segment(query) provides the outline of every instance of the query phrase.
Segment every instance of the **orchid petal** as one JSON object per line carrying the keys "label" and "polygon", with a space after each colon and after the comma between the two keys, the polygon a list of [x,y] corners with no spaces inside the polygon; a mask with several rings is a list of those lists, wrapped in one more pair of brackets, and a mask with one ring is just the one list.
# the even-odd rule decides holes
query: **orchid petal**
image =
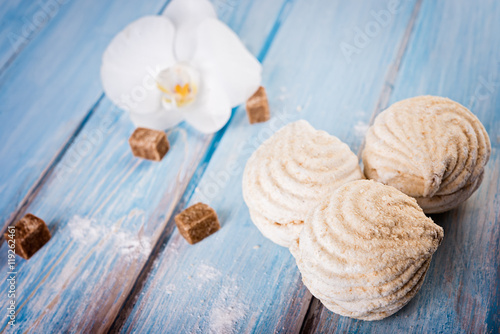
{"label": "orchid petal", "polygon": [[104,53],[101,68],[101,77],[105,93],[113,102],[122,108],[135,114],[141,114],[156,113],[162,110],[161,99],[161,93],[156,86],[155,77],[159,71],[174,64],[173,45],[175,29],[173,25],[167,18],[160,16],[147,16],[137,20],[129,25],[112,40]]}
{"label": "orchid petal", "polygon": [[136,127],[142,127],[159,130],[164,130],[172,127],[180,123],[183,119],[183,114],[175,109],[167,110],[162,108],[157,110],[159,111],[148,113],[138,113],[130,112],[130,117],[132,121]]}
{"label": "orchid petal", "polygon": [[208,134],[216,132],[222,128],[228,121],[231,115],[231,107],[227,96],[215,75],[205,71],[201,75],[201,81],[200,90],[196,99],[192,104],[182,108],[182,112],[186,121],[200,132]]}
{"label": "orchid petal", "polygon": [[172,0],[165,10],[163,15],[170,19],[176,27],[175,48],[175,54],[178,61],[189,61],[192,57],[196,48],[196,34],[200,23],[208,18],[216,18],[217,16],[213,5],[207,0]]}
{"label": "orchid petal", "polygon": [[262,67],[258,60],[250,53],[232,30],[223,23],[215,19],[206,19],[198,26],[197,49],[192,61],[194,63],[209,63],[211,67],[211,71],[216,72],[224,89],[227,94],[231,108],[243,103],[256,92],[261,83],[261,77]]}
{"label": "orchid petal", "polygon": [[169,18],[176,27],[180,26],[184,22],[190,20],[195,20],[200,22],[207,18],[216,18],[217,16],[214,8],[210,1],[206,0],[172,0],[168,5],[165,10],[163,14],[165,17]]}

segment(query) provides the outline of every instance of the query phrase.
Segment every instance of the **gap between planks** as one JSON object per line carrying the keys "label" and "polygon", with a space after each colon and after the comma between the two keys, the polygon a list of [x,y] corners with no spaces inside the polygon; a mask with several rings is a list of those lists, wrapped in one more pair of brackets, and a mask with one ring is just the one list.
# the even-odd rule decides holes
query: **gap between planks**
{"label": "gap between planks", "polygon": [[[403,58],[407,50],[409,41],[417,18],[420,11],[421,5],[423,0],[418,0],[416,2],[406,30],[401,41],[396,57],[388,69],[380,95],[376,105],[373,111],[369,122],[369,126],[372,125],[377,115],[388,107],[388,104],[393,91],[394,85],[398,75]],[[365,144],[365,138],[363,141],[358,151],[358,160],[361,160],[361,152],[363,151]]]}
{"label": "gap between planks", "polygon": [[[395,82],[400,69],[400,66],[408,48],[408,44],[414,28],[416,20],[419,14],[421,6],[423,0],[417,0],[415,4],[406,29],[399,46],[395,59],[388,68],[385,78],[384,83],[377,102],[370,118],[369,125],[370,127],[372,125],[377,115],[388,107],[389,100],[392,95]],[[313,296],[304,319],[299,333],[314,333],[319,321],[318,317],[321,313],[324,307],[320,301],[315,297]],[[365,139],[364,139],[357,152],[358,160],[361,160],[361,154],[365,145]]]}
{"label": "gap between planks", "polygon": [[[169,241],[175,226],[174,219],[175,215],[182,211],[190,200],[199,182],[203,176],[213,155],[217,149],[219,144],[227,129],[231,124],[234,114],[241,107],[237,107],[233,109],[231,117],[224,127],[207,140],[208,144],[204,154],[184,191],[183,195],[175,207],[164,229],[161,233],[139,275],[135,282],[131,291],[124,302],[108,332],[109,333],[119,333],[134,308],[139,295],[143,289],[154,266],[157,260],[167,245]],[[293,4],[294,0],[287,0],[283,4],[278,13],[274,24],[265,40],[257,58],[262,64],[280,28],[282,23],[290,11]]]}
{"label": "gap between planks", "polygon": [[[189,201],[198,182],[204,174],[209,162],[232,119],[231,119],[224,128],[214,135],[207,146],[205,153],[186,188],[183,196],[176,206],[172,215],[153,248],[152,252],[135,283],[133,288],[110,328],[110,332],[118,332],[134,307],[138,295],[142,289],[157,258],[166,245],[174,229],[173,216],[182,210]],[[10,225],[21,217],[39,192],[57,165],[62,159],[104,98],[104,92],[93,105],[62,147],[25,196],[5,227]],[[370,119],[370,126],[378,113],[387,107],[388,102],[393,90],[393,85],[396,79],[402,59],[406,51],[412,30],[421,5],[422,0],[418,0],[415,6],[395,59],[388,70],[381,93]],[[283,5],[278,14],[277,19],[264,43],[258,55],[259,61],[263,61],[280,27],[283,20],[293,4],[293,0],[287,0]],[[323,306],[314,296],[310,303],[302,324],[301,332],[311,332],[317,324],[314,318],[320,313]],[[22,51],[39,33],[49,22],[37,30],[35,35],[7,60],[0,70],[0,75],[11,65]],[[157,14],[161,14],[171,0],[166,0]],[[364,140],[358,152],[358,157],[364,146]]]}
{"label": "gap between planks", "polygon": [[20,203],[18,207],[9,218],[7,224],[4,224],[2,231],[2,242],[4,239],[3,232],[6,232],[7,227],[18,221],[25,213],[27,209],[36,197],[43,186],[58,164],[62,159],[80,133],[101,103],[104,97],[104,92],[92,106],[82,120],[77,126],[66,142],[49,163],[47,167],[42,172],[39,177],[34,183]]}

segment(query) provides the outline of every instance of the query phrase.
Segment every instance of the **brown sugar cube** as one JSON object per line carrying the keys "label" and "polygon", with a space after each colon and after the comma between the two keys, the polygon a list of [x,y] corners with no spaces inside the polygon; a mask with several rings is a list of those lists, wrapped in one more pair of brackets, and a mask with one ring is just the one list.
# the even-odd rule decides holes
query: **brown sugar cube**
{"label": "brown sugar cube", "polygon": [[260,86],[258,90],[247,100],[246,105],[246,109],[250,124],[265,122],[270,119],[270,114],[268,101],[266,92],[264,87]]}
{"label": "brown sugar cube", "polygon": [[165,155],[169,149],[169,143],[165,132],[151,129],[143,128],[137,128],[134,132],[129,139],[129,142],[133,155],[141,158],[156,161],[160,161]]}
{"label": "brown sugar cube", "polygon": [[14,233],[11,233],[13,227],[10,227],[4,235],[7,241],[12,239],[12,234],[15,241],[15,253],[23,258],[27,260],[30,258],[50,240],[51,234],[47,226],[43,220],[31,214],[26,214],[23,218],[16,223],[14,227]]}
{"label": "brown sugar cube", "polygon": [[220,229],[219,221],[216,213],[212,208],[205,204],[201,203],[198,203],[189,207],[177,215],[175,217],[175,221],[180,233],[190,244],[194,244],[202,240]]}

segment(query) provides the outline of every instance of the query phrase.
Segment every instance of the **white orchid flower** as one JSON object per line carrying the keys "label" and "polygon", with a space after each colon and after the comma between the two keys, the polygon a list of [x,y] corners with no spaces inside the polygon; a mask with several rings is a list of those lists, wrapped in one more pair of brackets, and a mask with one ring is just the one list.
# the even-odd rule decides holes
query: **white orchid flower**
{"label": "white orchid flower", "polygon": [[202,133],[214,133],[225,125],[231,116],[231,109],[245,102],[260,86],[262,68],[260,63],[245,47],[234,32],[223,23],[217,20],[214,8],[208,0],[172,0],[162,16],[149,16],[143,17],[130,24],[111,41],[103,56],[101,74],[104,91],[113,103],[128,111],[133,122],[137,126],[163,130],[174,126],[184,120]]}

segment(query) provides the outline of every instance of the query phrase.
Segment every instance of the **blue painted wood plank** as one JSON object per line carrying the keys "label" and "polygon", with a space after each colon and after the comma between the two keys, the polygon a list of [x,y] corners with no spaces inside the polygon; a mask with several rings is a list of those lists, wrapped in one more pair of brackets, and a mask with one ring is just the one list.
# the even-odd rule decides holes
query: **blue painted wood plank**
{"label": "blue painted wood plank", "polygon": [[294,1],[290,8],[287,20],[283,22],[264,62],[264,82],[270,99],[272,118],[268,123],[250,126],[242,109],[235,115],[192,196],[186,195],[190,205],[199,201],[210,204],[218,213],[222,226],[221,230],[196,245],[189,245],[176,231],[160,254],[142,291],[130,315],[121,329],[125,333],[152,331],[201,333],[280,332],[298,332],[307,311],[311,296],[301,283],[301,279],[293,258],[287,250],[265,239],[251,222],[241,194],[242,171],[248,158],[255,148],[281,126],[297,119],[306,119],[317,128],[329,131],[356,149],[362,143],[363,133],[384,87],[387,70],[396,59],[416,2],[407,3],[399,8],[396,15],[388,17],[389,22],[349,59],[339,46],[343,44],[355,45],[356,28],[365,29],[365,23],[375,20],[371,10],[378,12],[387,6],[386,1],[373,1],[363,7],[344,1],[305,1]]}
{"label": "blue painted wood plank", "polygon": [[42,2],[25,0],[13,0],[11,1],[3,1],[0,7],[0,73],[2,73],[5,69],[27,45],[51,20],[63,10],[66,0],[47,0]]}
{"label": "blue painted wood plank", "polygon": [[20,205],[32,194],[41,177],[58,160],[58,155],[94,105],[102,95],[99,72],[102,53],[112,37],[128,23],[142,15],[158,13],[165,4],[165,0],[151,0],[138,3],[132,0],[107,2],[92,0],[68,2],[52,20],[24,50],[0,77],[0,140],[3,144],[0,148],[0,219],[3,231],[13,218]]}
{"label": "blue painted wood plank", "polygon": [[446,230],[444,240],[434,257],[421,290],[413,300],[396,315],[377,322],[364,322],[337,316],[321,307],[316,310],[320,315],[310,330],[320,333],[325,332],[369,332],[386,333],[390,332],[437,333],[500,333],[499,291],[500,283],[500,111],[500,41],[497,33],[500,29],[500,4],[496,1],[459,1],[430,1],[424,0],[421,11],[390,100],[390,103],[413,96],[427,94],[449,97],[469,107],[483,123],[489,134],[492,145],[492,152],[481,187],[468,201],[452,211],[431,217]]}
{"label": "blue painted wood plank", "polygon": [[[144,161],[133,157],[128,146],[128,138],[134,129],[126,114],[117,111],[105,97],[100,101],[80,132],[53,171],[47,178],[26,210],[42,217],[48,224],[53,236],[51,241],[29,261],[18,260],[17,283],[18,326],[13,330],[45,332],[106,332],[116,317],[155,244],[163,231],[195,170],[212,142],[212,136],[204,136],[184,125],[168,133],[171,148],[166,157],[159,163]],[[247,12],[236,31],[252,51],[262,48],[277,16],[282,2],[254,1],[242,1],[223,14],[228,22],[235,15],[241,16],[241,11]],[[0,303],[4,306],[8,299],[5,294],[0,296]],[[7,318],[3,318],[1,328],[6,330]],[[1,262],[0,270],[7,271],[6,263]],[[6,281],[0,284],[0,289],[7,289]],[[0,251],[6,253],[5,242]]]}

